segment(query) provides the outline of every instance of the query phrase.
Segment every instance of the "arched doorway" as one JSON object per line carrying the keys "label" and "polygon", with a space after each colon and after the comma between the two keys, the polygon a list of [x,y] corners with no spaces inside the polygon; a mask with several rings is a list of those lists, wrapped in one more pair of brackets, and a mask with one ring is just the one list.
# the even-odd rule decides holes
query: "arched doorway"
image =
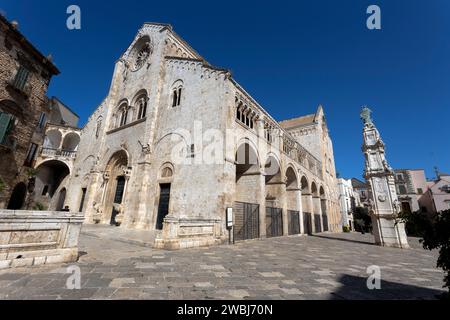
{"label": "arched doorway", "polygon": [[298,181],[296,173],[292,166],[287,168],[286,173],[286,189],[287,205],[288,213],[287,211],[288,221],[288,234],[291,235],[300,234],[300,203],[299,194],[300,190],[298,186]]}
{"label": "arched doorway", "polygon": [[329,230],[328,223],[327,203],[327,201],[324,189],[321,185],[319,192],[320,196],[321,209],[322,217],[323,232],[324,230],[325,232]]}
{"label": "arched doorway", "polygon": [[267,237],[277,237],[283,235],[283,212],[281,199],[285,191],[285,187],[281,175],[280,162],[271,154],[267,159],[265,165],[265,178],[266,200],[266,233]]}
{"label": "arched doorway", "polygon": [[122,222],[124,211],[123,203],[125,199],[126,195],[127,181],[129,177],[128,157],[125,151],[121,150],[112,155],[106,167],[105,173],[106,187],[106,195],[104,201],[104,213],[103,222],[106,223],[108,222],[112,225],[120,225]]}
{"label": "arched doorway", "polygon": [[23,207],[25,200],[27,191],[27,187],[25,183],[21,182],[20,181],[14,188],[12,193],[8,204],[7,209],[12,210],[19,210]]}
{"label": "arched doorway", "polygon": [[59,193],[58,202],[57,201],[56,211],[62,211],[64,209],[64,205],[66,196],[66,188],[62,188]]}
{"label": "arched doorway", "polygon": [[42,204],[50,210],[55,210],[59,211],[63,208],[59,206],[59,198],[55,198],[55,195],[60,196],[60,193],[57,192],[65,178],[68,177],[70,173],[70,169],[64,162],[57,160],[51,160],[41,163],[36,169],[36,181],[34,201]]}
{"label": "arched doorway", "polygon": [[312,197],[311,195],[309,182],[305,176],[304,175],[301,179],[302,200],[303,216],[303,227],[304,233],[310,235],[313,233],[312,226]]}
{"label": "arched doorway", "polygon": [[171,186],[173,179],[173,171],[174,173],[173,165],[169,163],[165,163],[161,169],[159,175],[159,195],[158,210],[157,214],[156,227],[155,225],[156,230],[162,230],[165,218],[169,213]]}
{"label": "arched doorway", "polygon": [[233,212],[234,218],[234,239],[238,241],[241,240],[258,238],[260,235],[260,213],[259,202],[261,190],[260,184],[262,179],[260,169],[259,161],[257,153],[253,147],[247,141],[238,147],[236,152],[235,173],[235,185],[234,208]]}
{"label": "arched doorway", "polygon": [[313,211],[314,231],[315,233],[319,233],[322,232],[321,213],[321,207],[319,191],[316,183],[312,182],[311,186],[311,190],[313,202]]}

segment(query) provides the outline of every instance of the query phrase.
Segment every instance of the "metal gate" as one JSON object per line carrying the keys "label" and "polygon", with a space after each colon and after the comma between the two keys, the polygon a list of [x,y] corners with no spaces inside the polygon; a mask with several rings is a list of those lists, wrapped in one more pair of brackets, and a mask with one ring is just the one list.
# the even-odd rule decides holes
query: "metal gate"
{"label": "metal gate", "polygon": [[326,214],[324,214],[322,215],[323,225],[323,231],[329,231],[328,224],[328,219]]}
{"label": "metal gate", "polygon": [[319,214],[314,214],[314,221],[315,229],[315,233],[319,233],[322,232],[320,216],[322,215]]}
{"label": "metal gate", "polygon": [[266,207],[266,236],[269,237],[275,237],[282,236],[283,234],[282,208],[278,208]]}
{"label": "metal gate", "polygon": [[259,238],[260,235],[259,230],[259,205],[255,204],[239,202],[234,202],[234,223],[233,232],[234,240],[238,241],[241,240],[252,239]]}
{"label": "metal gate", "polygon": [[313,232],[312,227],[312,214],[308,212],[303,212],[303,219],[304,233],[307,234],[312,235]]}
{"label": "metal gate", "polygon": [[288,234],[291,235],[300,234],[300,215],[298,211],[296,211],[288,210]]}

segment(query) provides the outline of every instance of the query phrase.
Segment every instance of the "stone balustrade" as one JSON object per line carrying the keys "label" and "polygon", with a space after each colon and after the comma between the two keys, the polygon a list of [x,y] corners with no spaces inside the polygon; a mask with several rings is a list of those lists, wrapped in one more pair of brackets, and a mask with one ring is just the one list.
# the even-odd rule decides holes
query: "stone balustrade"
{"label": "stone balustrade", "polygon": [[24,211],[0,210],[0,269],[15,267],[21,267],[56,263],[75,262],[78,258],[78,242],[82,224],[84,220],[84,215],[77,213],[41,211]]}

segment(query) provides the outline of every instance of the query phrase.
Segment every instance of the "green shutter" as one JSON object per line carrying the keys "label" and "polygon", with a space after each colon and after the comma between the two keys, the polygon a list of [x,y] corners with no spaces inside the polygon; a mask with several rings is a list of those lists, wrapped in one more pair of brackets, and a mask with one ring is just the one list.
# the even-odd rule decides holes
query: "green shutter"
{"label": "green shutter", "polygon": [[15,87],[21,90],[24,90],[27,80],[28,80],[29,72],[27,69],[21,66],[17,72],[15,79],[14,84]]}
{"label": "green shutter", "polygon": [[9,130],[11,121],[13,117],[12,116],[12,115],[5,113],[0,113],[0,143],[4,143],[3,142]]}

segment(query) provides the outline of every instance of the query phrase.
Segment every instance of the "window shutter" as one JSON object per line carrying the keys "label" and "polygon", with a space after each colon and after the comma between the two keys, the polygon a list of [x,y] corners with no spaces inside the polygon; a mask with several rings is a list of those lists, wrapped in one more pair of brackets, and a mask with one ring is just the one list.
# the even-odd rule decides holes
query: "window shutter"
{"label": "window shutter", "polygon": [[3,143],[7,135],[10,128],[10,124],[13,117],[12,116],[12,115],[5,113],[0,113],[0,144]]}
{"label": "window shutter", "polygon": [[25,68],[21,66],[18,71],[17,73],[14,81],[14,85],[17,89],[24,90],[25,86],[29,76],[29,71]]}

